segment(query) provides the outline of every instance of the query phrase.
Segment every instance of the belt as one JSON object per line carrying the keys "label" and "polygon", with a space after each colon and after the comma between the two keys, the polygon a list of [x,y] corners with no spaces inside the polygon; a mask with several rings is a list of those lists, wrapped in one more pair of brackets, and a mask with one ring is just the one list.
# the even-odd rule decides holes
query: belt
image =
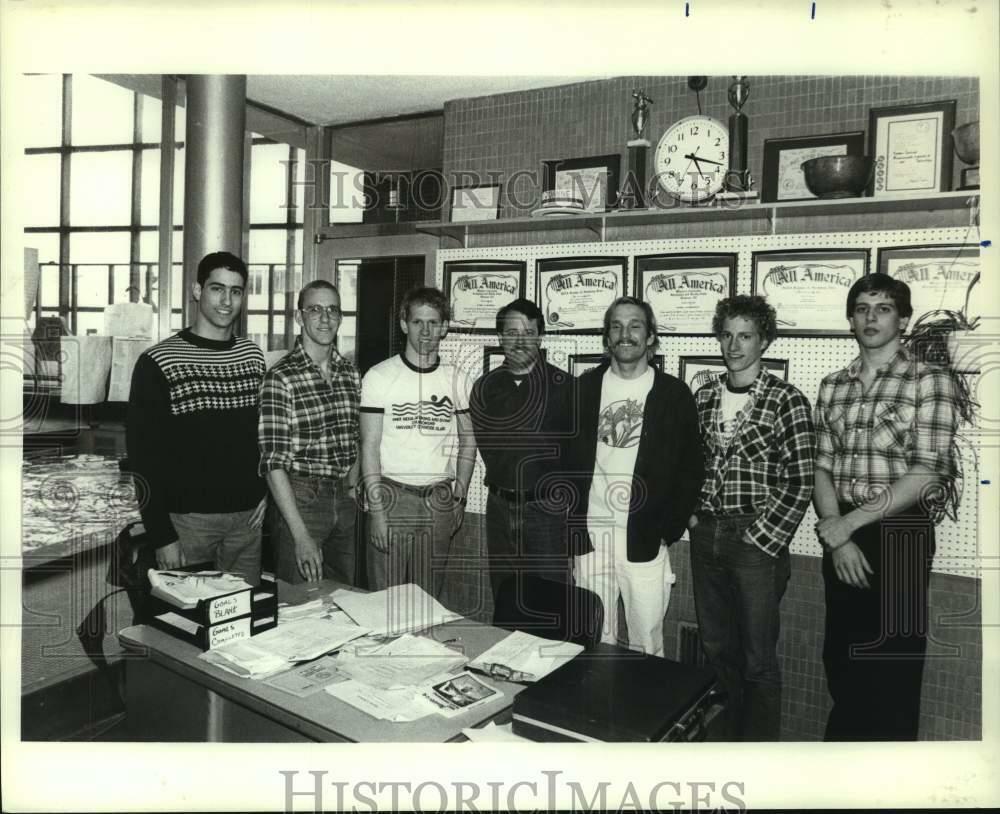
{"label": "belt", "polygon": [[509,502],[523,503],[540,501],[542,497],[536,490],[512,490],[506,489],[492,485],[488,485],[488,492]]}
{"label": "belt", "polygon": [[416,494],[422,497],[428,497],[436,490],[446,485],[450,488],[452,480],[442,480],[426,485],[421,486],[408,484],[393,480],[393,479],[383,476],[382,481],[387,484],[404,491]]}

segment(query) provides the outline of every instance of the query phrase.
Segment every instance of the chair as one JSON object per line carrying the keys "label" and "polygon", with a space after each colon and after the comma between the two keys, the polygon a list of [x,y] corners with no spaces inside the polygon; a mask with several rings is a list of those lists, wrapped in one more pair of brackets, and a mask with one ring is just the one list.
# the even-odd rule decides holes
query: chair
{"label": "chair", "polygon": [[604,611],[600,598],[592,592],[580,587],[528,574],[516,574],[507,578],[500,586],[496,597],[493,625],[509,630],[519,630],[547,639],[575,642],[590,650],[600,642]]}

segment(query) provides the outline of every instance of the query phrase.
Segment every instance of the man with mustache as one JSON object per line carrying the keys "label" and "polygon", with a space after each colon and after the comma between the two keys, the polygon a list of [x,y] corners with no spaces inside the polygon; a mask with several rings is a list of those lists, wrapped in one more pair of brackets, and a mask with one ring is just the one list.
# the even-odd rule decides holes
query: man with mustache
{"label": "man with mustache", "polygon": [[260,581],[261,527],[266,503],[265,484],[258,474],[257,423],[258,396],[264,371],[263,351],[245,338],[234,336],[234,328],[243,306],[248,270],[243,260],[228,252],[214,252],[201,259],[191,294],[197,305],[193,324],[141,354],[132,376],[126,432],[129,467],[136,476],[143,525],[157,545],[156,560],[159,569],[169,569],[190,563],[210,562],[217,569],[238,573],[254,585]]}
{"label": "man with mustache", "polygon": [[572,509],[573,525],[585,527],[593,550],[575,558],[576,583],[598,594],[605,608],[602,642],[616,643],[619,595],[623,600],[630,647],[655,655],[663,656],[663,623],[674,578],[666,548],[682,536],[702,483],[703,469],[697,413],[691,392],[681,381],[649,365],[658,343],[655,316],[649,304],[627,296],[614,301],[604,315],[603,341],[610,358],[578,379],[580,429],[572,453],[574,470],[583,473]]}

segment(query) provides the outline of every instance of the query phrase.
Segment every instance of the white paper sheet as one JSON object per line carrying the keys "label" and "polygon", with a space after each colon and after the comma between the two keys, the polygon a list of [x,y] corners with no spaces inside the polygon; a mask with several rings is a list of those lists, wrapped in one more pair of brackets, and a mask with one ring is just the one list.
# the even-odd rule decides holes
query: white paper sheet
{"label": "white paper sheet", "polygon": [[410,632],[415,632],[462,618],[460,614],[448,610],[418,586],[410,583],[367,594],[342,589],[332,593],[333,601],[358,624],[366,628],[374,635],[398,635]]}
{"label": "white paper sheet", "polygon": [[484,727],[476,728],[469,727],[462,730],[462,734],[466,736],[470,742],[492,743],[497,742],[533,742],[529,739],[512,733],[512,723],[498,725],[490,720]]}
{"label": "white paper sheet", "polygon": [[391,642],[371,647],[357,646],[342,653],[337,668],[353,679],[373,687],[384,689],[421,685],[455,669],[468,661],[465,656],[431,639],[406,634]]}
{"label": "white paper sheet", "polygon": [[254,637],[252,641],[254,647],[284,658],[288,661],[307,661],[338,649],[346,643],[365,634],[367,630],[354,624],[344,625],[326,619],[306,618],[280,624],[271,630]]}
{"label": "white paper sheet", "polygon": [[488,673],[490,665],[501,665],[512,670],[525,674],[524,681],[534,681],[546,675],[572,659],[583,650],[583,646],[569,642],[561,642],[544,639],[521,631],[515,631],[496,644],[471,662],[469,666],[481,669]]}
{"label": "white paper sheet", "polygon": [[327,693],[376,718],[396,722],[413,721],[435,712],[435,708],[415,687],[390,690],[375,688],[354,680],[350,680],[325,687]]}

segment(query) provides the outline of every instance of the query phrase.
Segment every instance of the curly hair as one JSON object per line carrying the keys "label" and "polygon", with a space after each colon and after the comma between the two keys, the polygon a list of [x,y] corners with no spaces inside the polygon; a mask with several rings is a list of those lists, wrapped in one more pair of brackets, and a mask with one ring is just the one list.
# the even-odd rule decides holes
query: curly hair
{"label": "curly hair", "polygon": [[737,295],[718,301],[712,323],[712,332],[718,339],[722,332],[725,320],[736,317],[754,321],[759,332],[769,345],[774,341],[777,335],[777,317],[775,309],[770,305],[764,297],[757,295]]}

